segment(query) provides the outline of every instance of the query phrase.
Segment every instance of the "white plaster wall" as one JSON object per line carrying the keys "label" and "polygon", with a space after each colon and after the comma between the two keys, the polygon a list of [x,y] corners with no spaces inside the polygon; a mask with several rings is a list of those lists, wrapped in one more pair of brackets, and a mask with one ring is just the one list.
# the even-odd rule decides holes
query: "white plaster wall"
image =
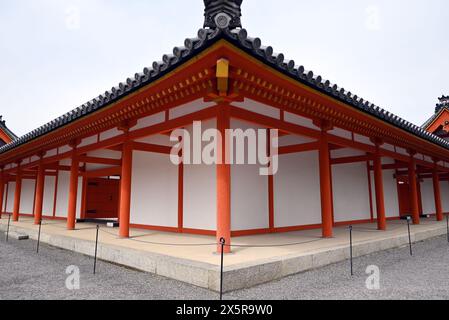
{"label": "white plaster wall", "polygon": [[107,131],[102,132],[100,135],[100,141],[102,141],[118,136],[122,134],[122,132],[116,128],[114,128]]}
{"label": "white plaster wall", "polygon": [[440,184],[440,188],[442,203],[443,210],[445,213],[449,213],[449,182],[447,181],[441,181]]}
{"label": "white plaster wall", "polygon": [[196,100],[178,107],[174,108],[170,110],[170,119],[173,119],[197,112],[207,108],[215,105],[215,103],[213,102],[204,102],[203,99],[200,99]]}
{"label": "white plaster wall", "polygon": [[[112,150],[95,150],[97,151],[89,152],[86,156],[93,157],[120,160],[121,158],[121,152]],[[113,165],[97,164],[88,163],[87,165],[86,163],[86,170],[88,171],[92,171],[109,168],[114,167]]]}
{"label": "white plaster wall", "polygon": [[363,156],[367,154],[363,151],[347,148],[343,149],[331,150],[331,157],[334,158],[342,158],[356,156]]}
{"label": "white plaster wall", "polygon": [[[239,165],[236,164],[231,167],[231,194],[232,230],[236,231],[256,229],[264,229],[269,227],[268,188],[268,177],[260,175],[260,165],[251,165],[247,164]],[[231,129],[241,129],[244,131],[251,129],[257,130],[262,128],[265,132],[265,128],[261,127],[253,126],[244,122],[232,120],[231,123]],[[245,158],[248,159],[248,150],[246,147]],[[234,155],[236,147],[234,144]],[[264,145],[266,150],[266,142]]]}
{"label": "white plaster wall", "polygon": [[354,137],[355,141],[358,142],[363,143],[369,145],[374,145],[368,137],[357,134],[355,134]]}
{"label": "white plaster wall", "polygon": [[99,136],[96,135],[83,139],[78,147],[79,148],[96,143],[98,138],[98,137]]}
{"label": "white plaster wall", "polygon": [[[69,185],[70,181],[70,172],[64,171],[60,171],[58,177],[57,195],[56,208],[56,217],[67,218],[68,214]],[[77,205],[77,218],[80,218],[81,207],[82,195],[82,180],[80,177],[78,180]]]}
{"label": "white plaster wall", "polygon": [[53,216],[54,203],[55,183],[56,177],[52,176],[48,176],[46,177],[45,178],[44,190],[43,203],[43,215],[46,216]]}
{"label": "white plaster wall", "polygon": [[68,214],[67,210],[68,210],[69,187],[70,176],[70,172],[62,171],[60,171],[58,175],[57,195],[56,208],[56,217],[62,217],[66,218]]}
{"label": "white plaster wall", "polygon": [[165,112],[160,112],[160,113],[143,118],[142,118],[137,121],[137,125],[135,127],[131,128],[131,132],[136,130],[153,126],[157,124],[159,124],[165,121]]}
{"label": "white plaster wall", "polygon": [[20,213],[23,214],[33,214],[34,195],[35,191],[35,180],[25,179],[23,179],[22,182],[21,196],[20,203]]}
{"label": "white plaster wall", "polygon": [[[217,225],[216,221],[217,210],[216,206],[217,202],[216,171],[216,166],[212,165],[184,165],[184,228],[207,230],[216,230]],[[216,127],[216,120],[202,122],[203,130]],[[185,128],[192,134],[192,125]]]}
{"label": "white plaster wall", "polygon": [[178,143],[176,142],[171,142],[170,140],[170,136],[166,135],[158,134],[160,135],[155,135],[148,137],[142,138],[135,141],[139,142],[159,145],[166,146],[173,146]]}
{"label": "white plaster wall", "polygon": [[371,219],[370,208],[368,175],[366,163],[362,162],[363,163],[352,163],[332,166],[334,211],[335,222],[339,222]]}
{"label": "white plaster wall", "polygon": [[299,136],[295,135],[289,135],[285,136],[279,137],[279,146],[281,147],[285,146],[298,145],[308,143],[316,142],[318,140],[312,138]]}
{"label": "white plaster wall", "polygon": [[244,98],[246,99],[242,102],[235,102],[234,104],[235,106],[246,110],[255,113],[263,115],[269,117],[277,119],[280,119],[280,110],[276,108],[266,105],[250,99]]}
{"label": "white plaster wall", "polygon": [[329,134],[337,136],[351,140],[352,138],[352,132],[339,128],[335,128],[329,132]]}
{"label": "white plaster wall", "polygon": [[82,189],[83,185],[81,176],[78,180],[77,198],[76,216],[77,219],[79,219],[81,218],[81,214],[82,196]]}
{"label": "white plaster wall", "polygon": [[313,151],[304,153],[284,155],[279,157],[279,171],[274,177],[274,189],[275,227],[284,227],[319,224],[321,223],[321,210],[318,151]]}
{"label": "white plaster wall", "polygon": [[[384,195],[385,207],[386,218],[395,217],[400,217],[399,206],[398,193],[397,186],[397,182],[394,178],[395,170],[383,170]],[[377,218],[376,199],[374,176],[374,172],[371,172],[372,193],[373,205],[373,209],[374,217]]]}
{"label": "white plaster wall", "polygon": [[318,130],[318,128],[314,125],[313,120],[299,116],[295,114],[287,112],[285,112],[284,115],[285,121],[291,123],[295,124],[309,128]]}
{"label": "white plaster wall", "polygon": [[6,204],[7,198],[7,185],[9,184],[5,183],[4,186],[3,198],[2,207],[1,206],[0,210],[2,213],[6,211],[6,207],[7,203]]}
{"label": "white plaster wall", "polygon": [[425,179],[421,184],[421,194],[422,200],[423,214],[434,214],[436,213],[435,204],[434,192],[432,179]]}
{"label": "white plaster wall", "polygon": [[168,155],[164,155],[152,153],[140,152],[133,152],[133,165],[131,203],[131,224],[171,227],[177,227],[178,221],[178,166],[171,163]]}
{"label": "white plaster wall", "polygon": [[8,187],[8,194],[6,210],[7,213],[11,213],[13,212],[14,204],[14,199],[15,187],[16,183],[14,182],[9,182]]}

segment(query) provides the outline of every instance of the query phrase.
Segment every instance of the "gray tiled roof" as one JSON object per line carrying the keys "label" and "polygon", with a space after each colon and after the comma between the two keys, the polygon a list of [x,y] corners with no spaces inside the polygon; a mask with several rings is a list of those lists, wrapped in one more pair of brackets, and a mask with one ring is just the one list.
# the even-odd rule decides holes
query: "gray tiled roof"
{"label": "gray tiled roof", "polygon": [[265,64],[279,71],[293,79],[309,87],[321,92],[354,108],[440,146],[449,149],[449,142],[430,133],[422,128],[399,117],[367,101],[310,71],[306,71],[303,66],[297,66],[293,60],[286,60],[282,53],[277,54],[271,46],[263,46],[260,39],[249,37],[245,29],[215,29],[200,29],[196,38],[186,38],[184,46],[175,47],[172,53],[163,56],[161,61],[153,62],[152,67],[146,68],[140,73],[136,73],[134,77],[130,78],[92,100],[56,119],[0,148],[0,154],[6,152],[77,120],[103,108],[125,97],[131,93],[158,79],[178,67],[218,41],[224,39],[228,41]]}

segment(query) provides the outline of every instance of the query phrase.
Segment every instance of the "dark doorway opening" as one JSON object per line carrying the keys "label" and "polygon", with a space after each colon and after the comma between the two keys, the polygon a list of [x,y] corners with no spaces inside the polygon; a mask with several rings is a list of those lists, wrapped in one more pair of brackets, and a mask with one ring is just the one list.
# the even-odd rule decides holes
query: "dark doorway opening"
{"label": "dark doorway opening", "polygon": [[[400,217],[404,218],[412,214],[411,205],[411,191],[408,176],[397,176],[398,193],[399,203]],[[418,200],[419,212],[421,216],[423,213],[423,208],[421,194],[421,190],[419,180],[418,181],[417,189],[418,193]]]}
{"label": "dark doorway opening", "polygon": [[87,180],[86,195],[85,219],[118,219],[119,197],[120,180],[116,179],[102,178],[90,178]]}

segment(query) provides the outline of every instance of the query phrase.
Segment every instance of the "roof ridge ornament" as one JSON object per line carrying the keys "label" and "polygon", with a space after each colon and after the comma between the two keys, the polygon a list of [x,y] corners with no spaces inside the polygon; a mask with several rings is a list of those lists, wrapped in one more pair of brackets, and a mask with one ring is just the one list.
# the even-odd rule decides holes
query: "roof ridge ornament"
{"label": "roof ridge ornament", "polygon": [[436,106],[435,113],[437,113],[442,109],[446,107],[447,108],[449,108],[449,96],[445,96],[443,95],[442,97],[438,98],[439,102]]}
{"label": "roof ridge ornament", "polygon": [[229,29],[242,28],[241,21],[241,5],[243,0],[204,0],[205,8],[205,19],[204,28],[219,29]]}

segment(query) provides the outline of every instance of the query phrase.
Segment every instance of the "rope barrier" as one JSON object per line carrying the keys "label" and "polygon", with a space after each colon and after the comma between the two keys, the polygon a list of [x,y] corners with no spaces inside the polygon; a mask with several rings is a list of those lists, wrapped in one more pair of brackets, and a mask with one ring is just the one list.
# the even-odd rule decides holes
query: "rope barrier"
{"label": "rope barrier", "polygon": [[235,244],[228,245],[224,245],[228,247],[247,248],[272,248],[283,247],[296,246],[298,245],[312,243],[322,241],[327,239],[321,238],[317,239],[308,241],[292,243],[287,244],[271,245],[233,245]]}
{"label": "rope barrier", "polygon": [[[216,246],[219,244],[215,243],[193,244],[178,244],[170,243],[156,242],[146,241],[130,238],[125,239],[127,240],[142,243],[150,244],[154,245],[169,246],[189,247],[202,246]],[[118,237],[118,235],[110,232],[108,232],[100,228],[100,231],[106,234],[116,237]]]}
{"label": "rope barrier", "polygon": [[[372,233],[385,232],[380,230],[374,229],[372,229],[360,227],[353,227],[353,231],[360,232],[365,232],[369,233],[370,232]],[[400,226],[393,228],[388,228],[387,232],[389,231],[393,231],[401,229],[401,228],[407,226],[404,224],[395,224]]]}
{"label": "rope barrier", "polygon": [[[274,245],[270,244],[256,245],[250,245],[224,244],[228,247],[245,248],[268,248],[283,247],[294,246],[316,242],[324,240],[323,238],[318,238],[320,239],[316,239],[308,241],[299,242],[284,244]],[[222,244],[220,243],[208,243],[194,244],[190,243],[186,244],[178,244],[172,243],[156,242],[140,240],[132,238],[128,238],[127,240],[143,243],[155,245],[168,246],[191,247],[210,246],[217,246]],[[100,228],[100,231],[104,233],[112,236],[117,237],[117,234],[112,233]]]}

